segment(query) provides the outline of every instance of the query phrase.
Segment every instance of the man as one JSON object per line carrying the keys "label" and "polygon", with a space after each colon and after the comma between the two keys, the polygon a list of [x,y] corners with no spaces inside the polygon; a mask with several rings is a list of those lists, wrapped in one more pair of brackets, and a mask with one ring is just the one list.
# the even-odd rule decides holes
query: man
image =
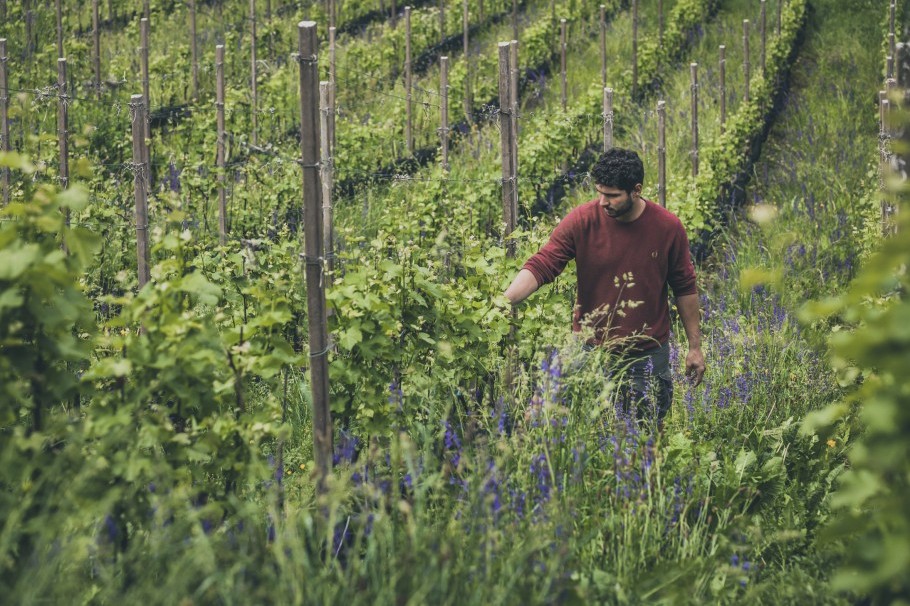
{"label": "man", "polygon": [[[580,331],[583,325],[594,330],[588,346],[604,345],[628,363],[626,387],[622,390],[624,407],[629,407],[634,395],[652,394],[657,397],[646,396],[643,403],[655,408],[660,422],[668,411],[672,400],[672,388],[668,341],[670,326],[668,288],[672,289],[687,338],[686,375],[698,386],[706,369],[701,344],[699,300],[686,232],[679,219],[667,210],[641,196],[645,168],[635,151],[613,148],[598,159],[591,172],[598,198],[574,208],[557,226],[546,245],[526,262],[504,294],[515,306],[543,285],[553,281],[574,257],[577,271],[577,298],[573,319],[573,330]],[[638,405],[639,418],[648,411]]]}

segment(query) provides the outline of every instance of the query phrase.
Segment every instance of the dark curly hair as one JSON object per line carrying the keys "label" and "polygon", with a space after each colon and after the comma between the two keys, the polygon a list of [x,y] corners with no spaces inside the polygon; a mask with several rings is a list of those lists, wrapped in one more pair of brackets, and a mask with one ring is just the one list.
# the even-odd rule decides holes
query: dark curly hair
{"label": "dark curly hair", "polygon": [[642,161],[635,151],[619,148],[612,148],[600,156],[591,171],[595,184],[610,187],[614,187],[630,193],[637,184],[644,183],[644,169]]}

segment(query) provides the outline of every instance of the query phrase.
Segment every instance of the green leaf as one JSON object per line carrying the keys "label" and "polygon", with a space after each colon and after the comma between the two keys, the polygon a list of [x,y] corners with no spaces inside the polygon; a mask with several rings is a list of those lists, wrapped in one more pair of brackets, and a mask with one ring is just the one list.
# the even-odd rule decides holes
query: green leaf
{"label": "green leaf", "polygon": [[338,338],[338,342],[344,349],[349,350],[353,349],[358,344],[362,342],[363,338],[362,332],[360,330],[357,326],[353,326],[341,332]]}
{"label": "green leaf", "polygon": [[36,167],[30,162],[26,156],[15,152],[0,152],[0,167],[4,167],[21,171],[27,174],[35,173]]}
{"label": "green leaf", "polygon": [[102,242],[101,236],[87,229],[80,227],[74,227],[64,231],[63,237],[64,243],[68,251],[78,259],[83,266],[88,265],[92,260],[94,256],[100,249]]}
{"label": "green leaf", "polygon": [[24,244],[0,251],[0,280],[14,280],[24,273],[29,266],[41,258],[42,252],[40,246],[36,244]]}
{"label": "green leaf", "polygon": [[89,197],[87,189],[82,184],[75,184],[70,187],[61,191],[57,194],[56,198],[61,207],[68,208],[75,212],[83,210],[89,204]]}
{"label": "green leaf", "polygon": [[178,290],[195,295],[200,303],[208,305],[216,305],[222,295],[222,290],[210,282],[201,272],[194,272],[183,277],[179,283]]}

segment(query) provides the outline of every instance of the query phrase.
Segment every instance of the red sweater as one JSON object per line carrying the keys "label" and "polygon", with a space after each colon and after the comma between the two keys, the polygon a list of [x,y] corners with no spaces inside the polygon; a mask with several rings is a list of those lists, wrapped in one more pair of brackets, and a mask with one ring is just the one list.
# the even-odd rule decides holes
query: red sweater
{"label": "red sweater", "polygon": [[633,222],[625,223],[610,217],[595,200],[576,207],[557,226],[546,245],[525,263],[524,268],[532,272],[540,286],[551,282],[560,274],[571,259],[576,259],[577,277],[577,298],[573,319],[573,330],[579,331],[583,325],[595,328],[595,343],[600,344],[606,337],[610,340],[637,337],[628,343],[638,350],[648,350],[668,340],[670,326],[668,298],[668,285],[677,297],[696,293],[696,278],[685,230],[678,217],[648,199],[643,213]]}

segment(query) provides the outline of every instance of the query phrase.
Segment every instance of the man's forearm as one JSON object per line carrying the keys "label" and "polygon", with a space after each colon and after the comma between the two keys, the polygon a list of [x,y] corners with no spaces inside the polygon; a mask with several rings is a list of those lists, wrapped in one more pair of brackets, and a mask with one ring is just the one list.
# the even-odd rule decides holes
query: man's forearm
{"label": "man's forearm", "polygon": [[532,272],[526,269],[521,269],[505,292],[505,296],[510,300],[513,305],[519,303],[524,300],[539,288],[537,280]]}
{"label": "man's forearm", "polygon": [[700,313],[699,294],[691,294],[677,297],[676,302],[677,307],[686,335],[689,349],[701,349]]}

